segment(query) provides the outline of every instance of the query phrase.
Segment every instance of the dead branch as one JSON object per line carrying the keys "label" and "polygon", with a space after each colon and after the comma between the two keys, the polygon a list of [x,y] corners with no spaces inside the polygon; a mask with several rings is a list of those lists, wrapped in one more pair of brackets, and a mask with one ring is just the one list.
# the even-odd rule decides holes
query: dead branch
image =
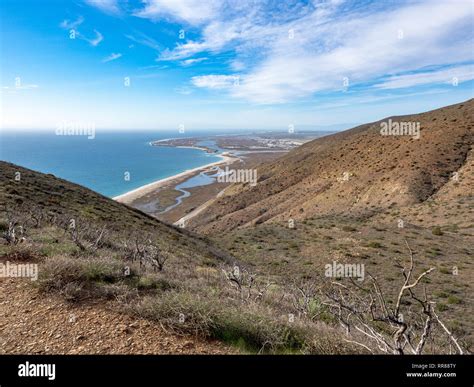
{"label": "dead branch", "polygon": [[238,291],[241,301],[260,301],[265,295],[272,284],[271,282],[262,283],[262,281],[258,281],[255,274],[251,273],[247,270],[236,265],[230,270],[223,268],[222,271],[227,282]]}
{"label": "dead branch", "polygon": [[[409,254],[410,261],[408,267],[401,266],[403,282],[396,296],[394,308],[390,308],[378,280],[369,273],[370,287],[364,287],[352,281],[352,287],[333,281],[327,289],[321,292],[324,297],[323,303],[344,328],[347,335],[353,337],[345,340],[364,347],[372,352],[376,350],[385,353],[405,354],[403,353],[422,354],[425,350],[428,341],[434,342],[441,338],[435,336],[434,323],[438,324],[461,354],[463,350],[454,336],[440,319],[434,309],[434,303],[430,301],[425,286],[424,291],[424,297],[418,297],[414,290],[420,285],[422,279],[430,274],[435,268],[428,269],[415,277],[414,272],[414,254],[407,242],[405,241]],[[402,314],[402,300],[407,297],[415,302],[421,307],[414,310],[410,307],[406,307]],[[364,337],[365,341],[361,342]]]}
{"label": "dead branch", "polygon": [[146,270],[149,266],[155,271],[160,272],[164,270],[165,263],[169,260],[171,254],[159,247],[156,243],[152,242],[151,236],[145,238],[142,236],[135,236],[133,239],[133,246],[129,246],[128,241],[123,241],[122,243],[125,248],[127,260],[138,261],[140,265],[140,267]]}
{"label": "dead branch", "polygon": [[80,223],[74,220],[75,219],[70,219],[67,230],[72,240],[79,248],[82,252],[89,251],[94,252],[99,249],[102,245],[103,238],[107,231],[107,229],[105,225],[100,228],[88,224],[83,221],[79,224]]}
{"label": "dead branch", "polygon": [[25,225],[27,220],[23,217],[22,217],[19,209],[9,210],[6,210],[7,220],[7,227],[2,236],[5,240],[8,245],[17,245],[25,242],[26,238],[26,229]]}

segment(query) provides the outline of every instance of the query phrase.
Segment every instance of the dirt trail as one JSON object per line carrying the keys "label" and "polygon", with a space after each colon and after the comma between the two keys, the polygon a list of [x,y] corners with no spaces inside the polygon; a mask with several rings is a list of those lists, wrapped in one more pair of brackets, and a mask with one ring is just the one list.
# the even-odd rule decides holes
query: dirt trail
{"label": "dirt trail", "polygon": [[10,278],[0,278],[0,354],[224,354],[232,351],[219,342],[209,342],[190,337],[175,336],[164,331],[158,324],[142,319],[135,318],[107,309],[100,305],[75,305],[69,304],[57,296],[39,294],[37,289],[31,286],[30,280]]}

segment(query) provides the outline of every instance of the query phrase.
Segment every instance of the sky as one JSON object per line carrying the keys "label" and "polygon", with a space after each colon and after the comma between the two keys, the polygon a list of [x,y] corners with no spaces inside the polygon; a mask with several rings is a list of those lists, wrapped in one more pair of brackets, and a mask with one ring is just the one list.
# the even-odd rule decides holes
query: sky
{"label": "sky", "polygon": [[474,2],[470,0],[369,1],[321,0],[45,0],[0,0],[0,99],[2,129],[49,129],[65,123],[108,129],[139,129],[172,130],[176,128],[197,129],[287,129],[290,125],[297,131],[333,125],[349,125],[374,121],[387,116],[420,112],[474,98]]}

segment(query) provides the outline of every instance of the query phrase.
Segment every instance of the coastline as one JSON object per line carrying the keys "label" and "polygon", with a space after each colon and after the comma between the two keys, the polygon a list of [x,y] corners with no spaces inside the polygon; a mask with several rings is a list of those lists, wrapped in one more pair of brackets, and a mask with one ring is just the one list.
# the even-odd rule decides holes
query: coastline
{"label": "coastline", "polygon": [[[282,147],[281,139],[272,140],[272,139],[257,141],[258,149],[254,149],[254,139],[250,143],[238,138],[234,142],[230,142],[219,150],[226,150],[220,154],[214,149],[198,145],[193,141],[179,141],[168,143],[171,139],[165,139],[149,142],[150,146],[198,149],[218,156],[221,160],[181,172],[172,176],[160,179],[113,197],[115,201],[128,205],[170,224],[175,224],[180,221],[186,222],[198,215],[223,194],[228,184],[223,184],[216,181],[207,184],[191,186],[184,191],[176,187],[202,173],[211,173],[211,168],[215,168],[220,165],[224,167],[236,164],[243,168],[257,168],[262,162],[268,162],[277,158],[283,153],[288,152],[288,147]],[[189,193],[183,197],[183,192]],[[235,146],[239,149],[231,149]]]}
{"label": "coastline", "polygon": [[210,153],[209,148],[197,146],[189,145],[177,145],[179,146],[171,145],[166,145],[168,144],[163,145],[159,145],[158,143],[168,141],[174,139],[166,139],[162,140],[159,140],[148,143],[151,145],[149,146],[164,147],[181,148],[196,149],[204,151],[211,154],[215,153],[216,152],[211,152]]}
{"label": "coastline", "polygon": [[[179,205],[166,212],[159,212],[160,204],[167,203],[176,203],[176,185],[182,183],[183,179],[177,179],[166,184],[160,189],[133,202],[132,206],[150,214],[167,223],[181,225],[180,219],[185,226],[190,226],[194,218],[198,216],[203,212],[218,198],[222,196],[227,189],[233,183],[214,182],[210,184],[198,185],[184,189],[190,193]],[[256,168],[264,162],[270,162],[277,158],[278,153],[271,153],[267,152],[255,153],[251,152],[242,157],[238,154],[238,159],[229,168],[240,168],[249,169]]]}
{"label": "coastline", "polygon": [[124,204],[129,204],[138,199],[150,193],[159,188],[168,184],[174,180],[181,179],[185,179],[198,172],[202,172],[212,167],[220,165],[229,165],[239,159],[239,158],[227,152],[217,155],[223,159],[221,160],[191,169],[189,169],[175,175],[166,178],[160,179],[129,191],[123,194],[113,197],[112,199]]}

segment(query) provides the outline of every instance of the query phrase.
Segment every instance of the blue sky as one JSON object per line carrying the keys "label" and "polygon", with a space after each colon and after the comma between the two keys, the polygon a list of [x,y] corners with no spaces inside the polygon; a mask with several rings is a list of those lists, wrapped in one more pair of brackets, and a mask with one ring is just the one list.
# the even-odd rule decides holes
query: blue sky
{"label": "blue sky", "polygon": [[55,128],[62,122],[92,123],[98,128],[123,129],[173,129],[183,125],[188,129],[287,129],[290,124],[297,130],[329,125],[367,122],[391,115],[419,112],[462,101],[474,97],[474,3],[469,0],[431,1],[333,1],[179,0],[43,0],[1,0],[0,70],[2,127],[17,129]]}

